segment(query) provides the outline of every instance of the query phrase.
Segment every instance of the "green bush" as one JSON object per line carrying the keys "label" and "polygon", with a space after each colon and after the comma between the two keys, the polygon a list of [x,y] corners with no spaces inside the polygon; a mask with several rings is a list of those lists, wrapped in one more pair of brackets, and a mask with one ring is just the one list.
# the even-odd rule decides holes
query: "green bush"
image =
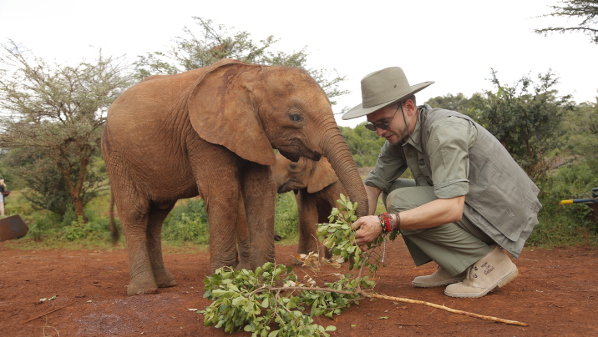
{"label": "green bush", "polygon": [[65,226],[61,229],[62,238],[71,241],[86,239],[90,239],[102,241],[109,241],[109,228],[108,219],[92,217],[93,218],[88,218],[88,222],[84,223],[81,217],[69,225]]}
{"label": "green bush", "polygon": [[49,235],[57,230],[55,225],[61,221],[59,216],[54,213],[48,212],[36,212],[30,217],[30,221],[29,230],[26,237],[32,238],[35,241],[41,241],[43,237]]}
{"label": "green bush", "polygon": [[277,194],[275,210],[275,223],[274,227],[275,233],[284,239],[294,239],[298,238],[298,211],[295,197],[293,192],[290,192],[282,194]]}
{"label": "green bush", "polygon": [[209,231],[206,211],[204,201],[197,199],[190,199],[190,200],[182,202],[180,206],[174,208],[166,218],[163,225],[162,236],[164,240],[179,241],[188,241],[199,244],[209,244]]}
{"label": "green bush", "polygon": [[[175,241],[188,241],[199,244],[209,244],[209,233],[208,218],[205,206],[204,201],[199,199],[192,199],[183,202],[172,210],[165,220],[163,226],[162,236],[164,240]],[[277,194],[275,217],[275,232],[284,239],[292,239],[298,236],[297,224],[298,219],[296,202],[293,193]]]}
{"label": "green bush", "polygon": [[561,205],[559,201],[570,199],[582,199],[591,198],[591,190],[598,186],[598,177],[592,169],[586,164],[582,164],[563,168],[554,174],[552,178],[539,186],[541,190],[540,199],[543,207],[539,213],[539,223],[535,228],[527,242],[527,245],[549,247],[568,245],[597,245],[598,241],[596,224],[592,222],[590,216],[592,209],[583,203]]}

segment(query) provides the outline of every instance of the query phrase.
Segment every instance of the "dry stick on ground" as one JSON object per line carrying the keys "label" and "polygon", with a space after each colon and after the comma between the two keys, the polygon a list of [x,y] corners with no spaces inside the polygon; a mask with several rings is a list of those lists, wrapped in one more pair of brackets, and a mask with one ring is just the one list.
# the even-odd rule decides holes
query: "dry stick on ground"
{"label": "dry stick on ground", "polygon": [[295,290],[320,291],[325,291],[338,293],[351,295],[356,293],[368,298],[375,298],[395,301],[425,305],[451,312],[485,320],[520,326],[529,326],[525,323],[512,320],[508,320],[495,317],[477,314],[447,307],[443,305],[440,305],[429,302],[404,298],[395,297],[370,293],[361,290],[356,292],[331,289],[330,288],[310,287],[287,287],[277,288],[271,287],[273,288],[261,288],[255,291],[256,292],[266,291]]}
{"label": "dry stick on ground", "polygon": [[68,304],[58,308],[52,310],[46,313],[39,315],[28,320],[22,323],[23,324],[25,324],[32,321],[36,319],[47,315],[51,313],[55,312],[64,308],[76,302],[77,301],[73,301],[69,303]]}
{"label": "dry stick on ground", "polygon": [[479,318],[485,320],[493,321],[508,324],[522,326],[529,326],[525,323],[521,322],[512,320],[508,320],[495,317],[482,315],[468,312],[460,310],[450,308],[445,306],[419,300],[414,300],[405,298],[401,298],[384,295],[374,294],[370,293],[358,292],[362,295],[366,297],[383,299],[403,302],[417,304],[421,304],[444,310],[454,313],[461,314],[472,317]]}

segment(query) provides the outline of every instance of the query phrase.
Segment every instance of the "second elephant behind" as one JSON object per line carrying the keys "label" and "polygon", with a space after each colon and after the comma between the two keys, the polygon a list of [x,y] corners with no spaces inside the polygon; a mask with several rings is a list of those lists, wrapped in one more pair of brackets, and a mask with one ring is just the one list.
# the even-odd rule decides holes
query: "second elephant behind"
{"label": "second elephant behind", "polygon": [[317,162],[306,158],[300,158],[298,162],[293,162],[277,152],[276,163],[272,167],[272,171],[278,193],[283,193],[294,191],[298,209],[298,222],[299,240],[297,254],[307,254],[311,252],[317,252],[322,256],[327,253],[317,238],[317,223],[327,223],[333,207],[339,207],[337,201],[341,194],[348,195],[327,159],[323,157]]}

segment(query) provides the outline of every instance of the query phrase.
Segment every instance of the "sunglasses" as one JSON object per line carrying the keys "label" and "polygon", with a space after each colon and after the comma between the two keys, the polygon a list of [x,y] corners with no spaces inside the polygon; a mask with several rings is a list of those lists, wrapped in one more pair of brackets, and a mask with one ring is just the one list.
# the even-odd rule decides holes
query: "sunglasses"
{"label": "sunglasses", "polygon": [[368,122],[364,125],[366,129],[370,130],[375,132],[377,129],[388,130],[390,129],[390,124],[394,118],[394,117],[399,109],[400,108],[402,108],[402,102],[397,108],[397,109],[393,115],[388,121],[384,122]]}
{"label": "sunglasses", "polygon": [[369,122],[364,125],[366,129],[370,130],[375,132],[377,129],[388,130],[390,129],[390,123],[392,120],[392,119],[387,122],[388,123],[382,122],[377,122],[375,123]]}

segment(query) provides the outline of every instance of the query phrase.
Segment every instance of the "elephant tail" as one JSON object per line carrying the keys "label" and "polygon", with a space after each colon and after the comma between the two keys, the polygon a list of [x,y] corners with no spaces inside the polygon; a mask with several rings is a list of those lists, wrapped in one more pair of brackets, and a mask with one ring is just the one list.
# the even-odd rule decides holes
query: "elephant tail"
{"label": "elephant tail", "polygon": [[109,225],[111,240],[113,245],[116,245],[120,237],[120,234],[114,220],[114,203],[115,205],[113,192],[111,190],[110,196],[109,217]]}

